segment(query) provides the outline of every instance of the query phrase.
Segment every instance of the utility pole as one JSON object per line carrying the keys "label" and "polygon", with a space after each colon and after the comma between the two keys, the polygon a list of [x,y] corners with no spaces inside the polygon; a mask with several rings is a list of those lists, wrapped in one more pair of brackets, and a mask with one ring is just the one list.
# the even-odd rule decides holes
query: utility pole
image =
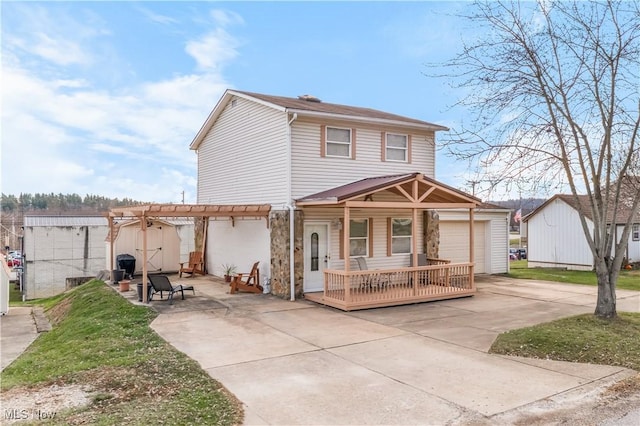
{"label": "utility pole", "polygon": [[468,181],[469,184],[470,182],[472,189],[472,195],[475,196],[475,192],[476,185],[480,182],[479,181],[474,181],[476,180],[472,181]]}

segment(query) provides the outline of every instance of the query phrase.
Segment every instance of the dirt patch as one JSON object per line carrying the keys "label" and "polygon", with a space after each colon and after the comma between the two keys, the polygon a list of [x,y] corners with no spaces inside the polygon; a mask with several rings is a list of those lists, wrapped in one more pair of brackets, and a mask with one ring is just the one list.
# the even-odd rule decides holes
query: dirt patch
{"label": "dirt patch", "polygon": [[66,385],[53,384],[46,386],[30,388],[18,387],[2,392],[0,398],[2,409],[2,424],[9,424],[22,421],[38,421],[55,419],[61,411],[85,406],[91,403],[92,397],[92,390],[89,386],[76,384]]}
{"label": "dirt patch", "polygon": [[64,299],[51,308],[47,313],[48,318],[52,325],[56,325],[60,323],[64,319],[68,313],[71,307],[72,303],[70,297]]}
{"label": "dirt patch", "polygon": [[568,425],[577,426],[581,425],[588,426],[599,424],[616,424],[617,420],[626,414],[638,409],[640,405],[640,373],[612,384],[596,386],[586,393],[582,392],[576,394],[568,393],[563,396],[559,395],[547,400],[542,400],[514,410],[497,415],[491,418],[491,423],[519,425],[524,426]]}
{"label": "dirt patch", "polygon": [[634,394],[640,394],[640,372],[639,374],[621,381],[613,385],[606,390],[605,395],[607,397],[622,397]]}

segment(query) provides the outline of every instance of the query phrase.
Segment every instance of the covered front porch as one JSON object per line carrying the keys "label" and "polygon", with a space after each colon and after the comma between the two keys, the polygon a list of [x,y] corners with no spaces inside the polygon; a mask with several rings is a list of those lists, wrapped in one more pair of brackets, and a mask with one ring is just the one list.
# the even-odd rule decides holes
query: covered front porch
{"label": "covered front porch", "polygon": [[[304,210],[306,219],[335,216],[331,221],[339,226],[339,254],[329,248],[323,264],[322,253],[305,242],[305,281],[315,274],[322,273],[322,290],[305,291],[305,299],[347,311],[472,296],[476,291],[474,280],[474,211],[480,200],[417,173],[366,179],[306,197],[297,201],[296,205]],[[468,262],[454,262],[437,258],[437,242],[434,256],[429,257],[434,251],[428,249],[427,231],[418,226],[422,213],[431,209],[469,209],[469,251]],[[351,230],[358,220],[366,220],[367,237],[355,237]],[[394,230],[396,217],[400,217],[405,230]],[[384,221],[388,222],[387,227],[376,225]],[[313,241],[313,235],[305,235],[305,239]],[[333,257],[342,260],[326,262]],[[375,234],[377,243],[372,242]],[[367,262],[374,266],[367,268]]]}

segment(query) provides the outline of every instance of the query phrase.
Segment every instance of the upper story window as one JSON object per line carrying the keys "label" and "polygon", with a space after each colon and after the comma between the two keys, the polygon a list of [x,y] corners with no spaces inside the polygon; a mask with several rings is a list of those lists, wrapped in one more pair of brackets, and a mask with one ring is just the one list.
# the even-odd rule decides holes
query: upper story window
{"label": "upper story window", "polygon": [[392,218],[390,222],[391,248],[391,254],[406,254],[411,253],[412,243],[412,219],[396,218]]}
{"label": "upper story window", "polygon": [[635,241],[640,241],[640,224],[633,224],[632,227],[632,240]]}
{"label": "upper story window", "polygon": [[368,256],[369,242],[369,219],[350,219],[349,236],[350,256]]}
{"label": "upper story window", "polygon": [[409,145],[408,136],[406,135],[388,133],[386,134],[385,153],[385,157],[387,161],[391,161],[408,162],[408,157]]}
{"label": "upper story window", "polygon": [[352,129],[346,129],[326,126],[326,133],[325,141],[326,147],[326,156],[352,158]]}

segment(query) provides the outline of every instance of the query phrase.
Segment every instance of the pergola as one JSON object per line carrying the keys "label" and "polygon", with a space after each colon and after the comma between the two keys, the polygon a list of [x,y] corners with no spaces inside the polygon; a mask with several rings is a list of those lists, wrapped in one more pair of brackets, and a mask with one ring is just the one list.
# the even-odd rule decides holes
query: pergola
{"label": "pergola", "polygon": [[151,204],[146,205],[111,208],[108,214],[110,236],[110,270],[114,271],[114,242],[115,236],[114,219],[123,219],[139,220],[143,239],[142,255],[143,259],[142,272],[143,302],[147,303],[148,288],[147,251],[147,219],[156,219],[183,217],[204,218],[203,252],[206,245],[206,237],[209,219],[222,217],[229,218],[233,221],[237,218],[265,218],[267,228],[269,224],[269,215],[271,208],[270,204],[217,205],[196,204]]}

